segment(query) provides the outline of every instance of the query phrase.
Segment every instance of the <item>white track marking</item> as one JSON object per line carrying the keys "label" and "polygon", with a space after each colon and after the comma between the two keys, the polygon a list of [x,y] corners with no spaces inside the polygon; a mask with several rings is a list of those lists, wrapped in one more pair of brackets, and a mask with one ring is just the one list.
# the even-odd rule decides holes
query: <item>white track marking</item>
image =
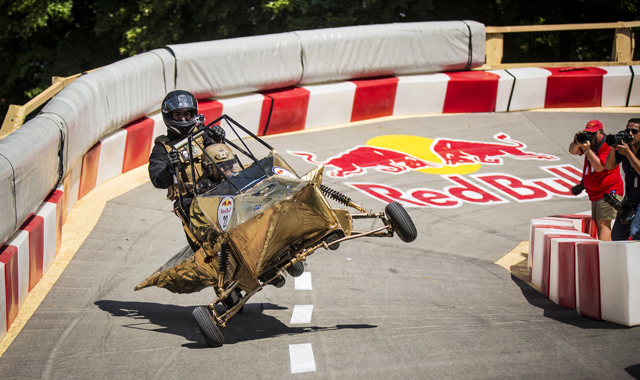
{"label": "white track marking", "polygon": [[312,315],[313,309],[313,305],[295,305],[294,308],[291,319],[290,324],[301,324],[310,323]]}
{"label": "white track marking", "polygon": [[316,372],[316,366],[311,343],[305,343],[303,344],[295,344],[289,345],[289,350],[291,366],[291,373],[295,373]]}
{"label": "white track marking", "polygon": [[312,290],[311,273],[309,272],[305,272],[300,276],[295,278],[295,289],[298,290]]}

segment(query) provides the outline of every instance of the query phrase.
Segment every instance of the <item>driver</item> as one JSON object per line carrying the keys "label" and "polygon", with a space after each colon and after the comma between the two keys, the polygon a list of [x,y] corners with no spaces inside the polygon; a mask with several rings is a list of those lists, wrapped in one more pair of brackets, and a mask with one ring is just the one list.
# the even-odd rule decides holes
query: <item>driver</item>
{"label": "driver", "polygon": [[197,189],[199,194],[204,193],[212,189],[227,178],[232,176],[239,171],[238,161],[230,148],[225,143],[216,143],[205,148],[202,160],[202,169],[204,174],[200,179]]}
{"label": "driver", "polygon": [[[226,132],[219,126],[215,126],[207,130],[205,134],[194,140],[191,147],[195,171],[192,175],[187,146],[179,152],[173,146],[196,130],[197,123],[203,118],[198,113],[198,103],[194,96],[187,91],[177,90],[168,93],[162,103],[161,110],[163,119],[167,129],[167,134],[157,137],[149,159],[149,176],[154,187],[168,190],[167,199],[174,201],[174,210],[180,217],[182,223],[188,222],[190,206],[194,196],[193,175],[197,182],[202,174],[201,165],[202,153],[200,147],[205,147],[224,140]],[[189,234],[185,231],[189,243],[194,251],[198,249],[198,245],[189,238]]]}
{"label": "driver", "polygon": [[[237,174],[240,169],[237,159],[230,148],[225,143],[216,143],[205,148],[202,160],[202,166],[203,174],[200,178],[197,184],[197,194],[203,194],[215,188],[227,179]],[[200,208],[197,202],[192,202],[190,213],[191,230],[196,238],[203,246],[214,245],[218,235],[211,227],[210,223]]]}

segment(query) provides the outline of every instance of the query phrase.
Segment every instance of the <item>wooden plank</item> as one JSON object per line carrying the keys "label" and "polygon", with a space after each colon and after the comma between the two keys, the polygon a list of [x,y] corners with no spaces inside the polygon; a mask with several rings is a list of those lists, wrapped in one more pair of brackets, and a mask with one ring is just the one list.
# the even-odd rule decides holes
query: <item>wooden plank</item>
{"label": "wooden plank", "polygon": [[485,64],[471,70],[488,70],[507,69],[529,67],[590,67],[613,66],[625,66],[640,65],[640,61],[628,61],[624,62],[608,61],[603,61],[599,62],[549,62],[527,63],[506,63],[493,65]]}
{"label": "wooden plank", "polygon": [[634,21],[632,22],[598,23],[568,24],[535,25],[511,26],[486,26],[485,31],[487,34],[492,33],[507,33],[530,32],[542,32],[559,31],[582,30],[605,29],[630,28],[635,27],[640,27],[640,21]]}

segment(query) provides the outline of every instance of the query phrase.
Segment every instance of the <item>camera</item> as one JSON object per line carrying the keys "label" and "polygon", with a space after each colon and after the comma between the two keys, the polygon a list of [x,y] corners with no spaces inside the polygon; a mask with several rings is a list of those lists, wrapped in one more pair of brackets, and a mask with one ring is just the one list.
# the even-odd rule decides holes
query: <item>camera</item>
{"label": "camera", "polygon": [[587,141],[591,141],[592,139],[593,134],[589,132],[581,131],[576,135],[575,140],[578,143],[583,144],[587,142]]}
{"label": "camera", "polygon": [[602,198],[619,213],[622,215],[620,220],[623,225],[628,225],[632,221],[636,214],[635,208],[626,209],[618,199],[616,198],[614,193],[605,193]]}
{"label": "camera", "polygon": [[610,147],[615,147],[621,143],[630,144],[633,140],[633,135],[629,132],[625,130],[619,132],[614,135],[608,135],[605,140],[607,145],[612,146]]}
{"label": "camera", "polygon": [[580,183],[572,187],[570,191],[575,196],[577,196],[584,191],[585,188],[583,182],[581,181]]}

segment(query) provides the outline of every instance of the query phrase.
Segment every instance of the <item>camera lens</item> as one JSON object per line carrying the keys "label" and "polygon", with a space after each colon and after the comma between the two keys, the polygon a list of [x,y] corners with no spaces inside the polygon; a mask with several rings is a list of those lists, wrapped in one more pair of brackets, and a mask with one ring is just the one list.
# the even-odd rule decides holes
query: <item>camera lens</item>
{"label": "camera lens", "polygon": [[591,138],[590,133],[582,131],[584,132],[579,132],[576,136],[576,142],[583,144],[590,140],[590,136]]}

